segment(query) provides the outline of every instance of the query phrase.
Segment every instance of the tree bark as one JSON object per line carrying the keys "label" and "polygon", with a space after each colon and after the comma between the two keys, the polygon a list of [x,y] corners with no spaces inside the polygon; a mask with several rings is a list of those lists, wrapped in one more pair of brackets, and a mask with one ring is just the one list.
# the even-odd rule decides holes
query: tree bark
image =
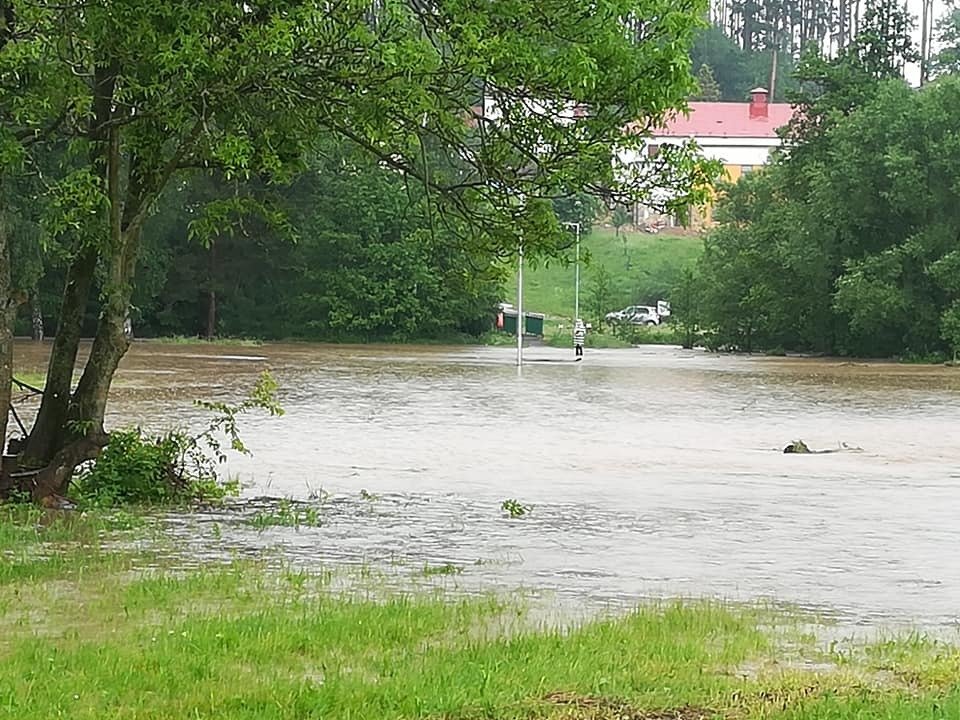
{"label": "tree bark", "polygon": [[216,294],[216,241],[211,239],[209,253],[208,296],[206,330],[206,340],[212,340],[216,335],[216,321],[217,317]]}
{"label": "tree bark", "polygon": [[44,338],[44,324],[42,308],[39,291],[35,286],[30,295],[31,309],[31,321],[32,339],[37,342],[42,342]]}
{"label": "tree bark", "polygon": [[[57,330],[49,362],[46,383],[40,409],[20,459],[21,467],[38,468],[48,465],[67,440],[66,424],[70,407],[70,390],[78,352],[83,320],[99,257],[97,248],[88,243],[81,243],[68,269]],[[117,68],[109,64],[97,64],[94,69],[93,110],[89,132],[93,145],[91,164],[102,175],[106,175],[109,133],[106,129],[113,118]]]}
{"label": "tree bark", "polygon": [[13,339],[12,326],[17,304],[12,292],[11,282],[10,249],[4,219],[0,217],[0,440],[3,444],[0,453],[5,452],[6,446],[6,432],[10,408],[13,353]]}
{"label": "tree bark", "polygon": [[134,271],[136,248],[141,233],[138,227],[125,234],[124,247],[111,261],[110,283],[119,282],[117,286],[109,289],[90,354],[70,405],[68,418],[88,427],[85,431],[104,435],[103,423],[110,387],[120,361],[128,349],[130,344],[126,331],[126,323],[132,289],[130,281]]}
{"label": "tree bark", "polygon": [[930,67],[932,36],[932,21],[933,15],[932,0],[923,0],[922,4],[921,25],[922,23],[921,38],[920,81],[920,85],[923,86],[928,82],[930,74]]}
{"label": "tree bark", "polygon": [[120,130],[114,127],[110,132],[107,157],[107,185],[110,204],[110,259],[104,293],[104,300],[91,352],[70,404],[68,418],[84,427],[86,433],[104,434],[103,423],[111,383],[118,366],[130,343],[126,329],[132,291],[132,284],[142,225],[140,221],[129,215],[144,202],[138,191],[142,189],[135,172],[131,172],[127,182],[127,203],[123,202],[120,174],[123,161],[120,151]]}
{"label": "tree bark", "polygon": [[82,325],[87,301],[93,282],[99,253],[93,248],[84,246],[73,260],[68,270],[58,326],[51,353],[41,406],[21,458],[21,465],[25,467],[40,467],[49,463],[62,444],[70,399],[70,391],[79,347]]}
{"label": "tree bark", "polygon": [[772,50],[772,60],[769,81],[769,94],[770,102],[776,102],[775,97],[777,82],[778,49],[778,47],[776,40]]}
{"label": "tree bark", "polygon": [[839,6],[837,22],[838,22],[838,29],[837,38],[838,50],[842,50],[846,47],[847,41],[847,32],[849,24],[849,0],[839,0]]}

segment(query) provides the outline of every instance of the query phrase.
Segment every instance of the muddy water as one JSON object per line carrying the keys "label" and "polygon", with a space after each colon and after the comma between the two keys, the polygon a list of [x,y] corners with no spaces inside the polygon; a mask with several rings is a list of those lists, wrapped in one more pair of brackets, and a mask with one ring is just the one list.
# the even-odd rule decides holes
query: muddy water
{"label": "muddy water", "polygon": [[[321,528],[255,530],[230,513],[207,517],[194,528],[196,553],[215,553],[227,548],[253,554],[270,545],[303,565],[339,562],[410,568],[447,561],[464,569],[457,581],[467,586],[529,586],[590,603],[620,603],[657,595],[717,596],[736,599],[768,598],[823,610],[847,624],[949,626],[960,617],[960,370],[835,361],[740,358],[662,348],[589,352],[584,363],[567,362],[572,352],[531,347],[530,364],[518,372],[511,349],[283,346],[239,347],[136,344],[121,367],[110,421],[157,427],[200,422],[192,398],[238,398],[267,366],[281,382],[285,417],[244,420],[244,435],[255,456],[230,460],[251,497],[292,497],[321,509]],[[786,457],[777,450],[797,437],[815,448],[854,447],[863,451]],[[507,497],[535,506],[529,517],[509,520],[498,508]],[[39,351],[23,345],[18,365],[43,365]]]}

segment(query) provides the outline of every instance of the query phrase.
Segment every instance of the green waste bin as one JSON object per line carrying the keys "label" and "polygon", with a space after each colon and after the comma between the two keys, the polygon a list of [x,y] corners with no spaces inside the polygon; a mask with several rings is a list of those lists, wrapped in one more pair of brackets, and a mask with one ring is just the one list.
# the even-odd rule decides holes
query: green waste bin
{"label": "green waste bin", "polygon": [[[530,336],[543,337],[544,333],[544,325],[545,315],[540,313],[524,312],[525,321],[524,324],[524,334]],[[516,310],[503,310],[504,319],[502,331],[508,334],[515,335],[517,330],[517,315]]]}

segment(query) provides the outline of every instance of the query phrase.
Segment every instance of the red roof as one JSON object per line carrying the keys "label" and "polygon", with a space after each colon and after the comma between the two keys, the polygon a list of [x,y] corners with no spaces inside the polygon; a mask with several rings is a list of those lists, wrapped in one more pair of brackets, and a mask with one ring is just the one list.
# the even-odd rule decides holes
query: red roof
{"label": "red roof", "polygon": [[689,102],[689,115],[680,114],[668,122],[666,128],[655,130],[653,135],[663,137],[725,137],[748,138],[777,138],[776,130],[789,122],[795,109],[788,103],[765,103],[768,117],[751,117],[751,102]]}

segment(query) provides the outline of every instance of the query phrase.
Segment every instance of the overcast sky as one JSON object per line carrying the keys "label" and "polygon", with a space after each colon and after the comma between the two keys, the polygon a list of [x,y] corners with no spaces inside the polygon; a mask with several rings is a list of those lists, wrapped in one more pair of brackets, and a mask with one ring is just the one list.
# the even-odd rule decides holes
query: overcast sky
{"label": "overcast sky", "polygon": [[[922,0],[906,0],[910,11],[917,19],[917,26],[915,30],[915,40],[919,49],[921,37],[921,31],[919,25],[919,20],[922,9]],[[948,0],[934,0],[934,26],[938,19],[947,13],[952,3]],[[908,80],[915,84],[919,82],[919,67],[907,67],[907,76]]]}

